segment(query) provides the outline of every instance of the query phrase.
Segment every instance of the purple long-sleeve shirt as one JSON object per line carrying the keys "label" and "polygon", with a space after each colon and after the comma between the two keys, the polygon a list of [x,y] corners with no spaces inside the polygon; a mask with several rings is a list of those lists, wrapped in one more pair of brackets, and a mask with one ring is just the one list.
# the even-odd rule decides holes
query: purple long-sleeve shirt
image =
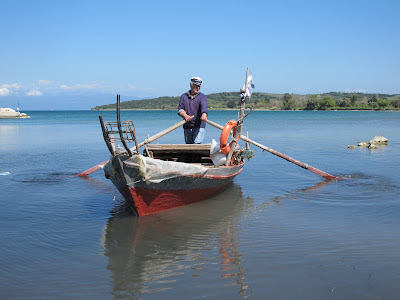
{"label": "purple long-sleeve shirt", "polygon": [[192,128],[200,127],[201,128],[205,128],[207,122],[201,121],[201,115],[204,113],[208,114],[207,99],[205,95],[200,92],[192,98],[190,91],[189,92],[182,94],[180,100],[178,107],[178,111],[182,109],[186,111],[189,116],[195,116],[192,120],[184,124],[183,127],[187,129]]}

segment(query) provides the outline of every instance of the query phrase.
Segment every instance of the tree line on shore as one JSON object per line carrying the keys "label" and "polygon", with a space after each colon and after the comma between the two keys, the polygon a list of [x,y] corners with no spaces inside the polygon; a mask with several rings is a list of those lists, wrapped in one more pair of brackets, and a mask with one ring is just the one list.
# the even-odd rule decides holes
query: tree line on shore
{"label": "tree line on shore", "polygon": [[[247,106],[254,109],[265,110],[400,110],[400,94],[391,95],[387,94],[346,93],[338,92],[334,92],[310,95],[302,95],[286,93],[284,94],[276,94],[256,92],[252,96]],[[158,98],[142,100],[133,100],[121,102],[121,109],[134,109],[138,110],[142,109],[177,110],[180,97],[158,97]],[[240,92],[224,92],[222,93],[216,93],[207,95],[209,109],[234,109],[238,108],[240,100]],[[95,106],[92,110],[115,110],[115,104]]]}

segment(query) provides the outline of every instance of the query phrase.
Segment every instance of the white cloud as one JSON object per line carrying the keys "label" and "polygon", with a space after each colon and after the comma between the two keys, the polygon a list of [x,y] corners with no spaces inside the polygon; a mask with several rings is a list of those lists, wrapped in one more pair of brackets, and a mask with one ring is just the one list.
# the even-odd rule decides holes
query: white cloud
{"label": "white cloud", "polygon": [[11,84],[0,84],[0,88],[16,89],[20,89],[22,87],[17,83],[13,83]]}
{"label": "white cloud", "polygon": [[10,90],[8,88],[4,87],[0,87],[0,96],[5,96],[9,94],[10,94]]}
{"label": "white cloud", "polygon": [[60,88],[63,89],[73,90],[76,89],[93,89],[98,88],[97,84],[75,84],[73,85],[68,86],[66,85],[61,85]]}
{"label": "white cloud", "polygon": [[40,91],[36,90],[33,90],[25,94],[28,96],[40,96],[44,94]]}
{"label": "white cloud", "polygon": [[3,87],[10,88],[14,89],[18,89],[21,88],[19,84],[15,83],[11,84],[4,84],[0,86]]}
{"label": "white cloud", "polygon": [[21,87],[18,83],[14,83],[8,84],[9,83],[5,84],[0,84],[0,96],[5,96],[11,94],[13,91],[14,90],[20,89]]}
{"label": "white cloud", "polygon": [[48,80],[39,80],[39,82],[37,83],[44,85],[50,84],[52,81]]}

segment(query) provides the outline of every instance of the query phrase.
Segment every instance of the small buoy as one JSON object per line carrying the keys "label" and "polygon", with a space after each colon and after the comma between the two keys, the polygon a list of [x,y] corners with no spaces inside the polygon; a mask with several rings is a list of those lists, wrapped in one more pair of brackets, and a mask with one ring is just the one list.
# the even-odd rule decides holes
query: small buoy
{"label": "small buoy", "polygon": [[358,147],[354,145],[348,145],[347,148],[351,149],[355,149]]}

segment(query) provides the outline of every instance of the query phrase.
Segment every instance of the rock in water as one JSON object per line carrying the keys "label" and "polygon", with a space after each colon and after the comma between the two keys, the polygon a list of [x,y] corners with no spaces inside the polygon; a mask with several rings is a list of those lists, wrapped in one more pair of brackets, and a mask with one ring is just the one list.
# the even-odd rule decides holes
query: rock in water
{"label": "rock in water", "polygon": [[381,135],[377,136],[376,136],[368,143],[372,144],[377,145],[387,145],[388,143],[388,139]]}
{"label": "rock in water", "polygon": [[367,147],[371,144],[364,142],[358,142],[358,146],[361,147]]}

